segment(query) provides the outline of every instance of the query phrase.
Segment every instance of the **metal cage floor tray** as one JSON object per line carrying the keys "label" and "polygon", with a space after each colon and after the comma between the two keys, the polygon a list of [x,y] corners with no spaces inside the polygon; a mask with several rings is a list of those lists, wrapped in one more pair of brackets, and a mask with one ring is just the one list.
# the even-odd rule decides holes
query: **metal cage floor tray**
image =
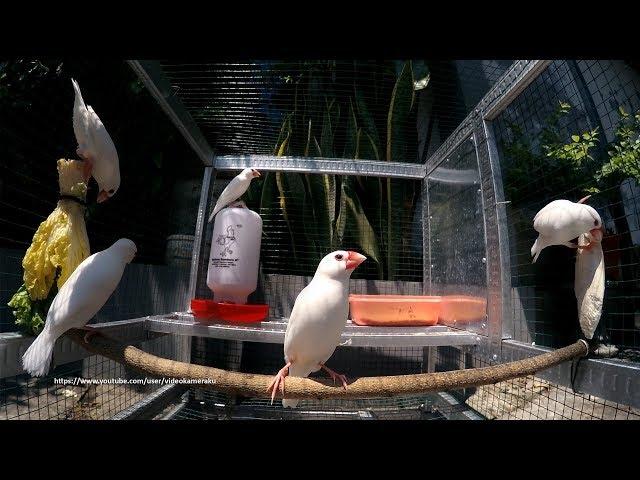
{"label": "metal cage floor tray", "polygon": [[[287,325],[287,319],[272,319],[262,322],[244,325],[239,325],[222,322],[199,322],[191,313],[173,313],[147,317],[145,324],[146,329],[153,332],[242,341],[265,343],[284,343],[284,337]],[[416,327],[381,327],[359,326],[349,321],[343,333],[341,346],[358,347],[378,347],[393,346],[420,347],[474,345],[480,343],[480,337],[473,333],[440,325]]]}

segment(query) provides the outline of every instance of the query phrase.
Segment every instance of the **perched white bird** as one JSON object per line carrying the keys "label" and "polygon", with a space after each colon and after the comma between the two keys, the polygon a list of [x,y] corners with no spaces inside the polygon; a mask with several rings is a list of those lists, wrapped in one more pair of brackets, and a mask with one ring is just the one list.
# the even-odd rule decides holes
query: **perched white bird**
{"label": "perched white bird", "polygon": [[[335,372],[324,365],[340,342],[341,335],[347,322],[348,312],[349,279],[354,269],[367,258],[354,251],[335,251],[322,259],[311,282],[303,289],[297,297],[289,319],[285,336],[284,351],[286,364],[278,373],[267,390],[273,389],[272,402],[279,387],[284,397],[285,376],[289,375],[296,377],[306,377],[311,373],[322,369],[328,372],[334,381],[339,378],[346,390],[346,377]],[[299,401],[292,399],[283,399],[283,407],[295,407]]]}
{"label": "perched white bird", "polygon": [[78,83],[72,79],[75,95],[73,118],[74,131],[78,145],[76,152],[85,162],[84,173],[87,180],[92,175],[100,187],[97,200],[100,203],[115,195],[120,185],[119,158],[114,144],[103,123],[90,105],[86,106],[82,97]]}
{"label": "perched white bird", "polygon": [[577,202],[573,202],[566,200],[558,200],[551,202],[539,211],[534,218],[534,228],[539,234],[531,249],[531,255],[534,256],[533,262],[535,263],[540,253],[545,247],[553,245],[563,245],[575,249],[579,246],[570,241],[589,231],[593,237],[598,232],[602,233],[602,221],[596,210],[590,206],[583,203],[589,196]]}
{"label": "perched white bird", "polygon": [[261,175],[257,170],[250,168],[245,168],[242,172],[232,179],[230,183],[225,188],[218,199],[210,216],[208,222],[211,222],[216,214],[222,209],[242,196],[248,189],[252,179]]}
{"label": "perched white bird", "polygon": [[135,244],[130,239],[119,239],[109,248],[91,255],[80,264],[58,292],[49,309],[44,329],[27,350],[22,358],[24,370],[35,376],[41,376],[48,373],[55,341],[64,333],[73,327],[92,331],[86,324],[102,307],[114,291],[122,277],[126,264],[130,263],[137,251]]}
{"label": "perched white bird", "polygon": [[594,234],[588,233],[581,234],[578,241],[579,245],[575,267],[575,293],[578,305],[579,322],[583,333],[587,339],[591,340],[598,325],[601,316],[605,287],[605,267],[603,250],[601,245],[602,235],[599,231]]}

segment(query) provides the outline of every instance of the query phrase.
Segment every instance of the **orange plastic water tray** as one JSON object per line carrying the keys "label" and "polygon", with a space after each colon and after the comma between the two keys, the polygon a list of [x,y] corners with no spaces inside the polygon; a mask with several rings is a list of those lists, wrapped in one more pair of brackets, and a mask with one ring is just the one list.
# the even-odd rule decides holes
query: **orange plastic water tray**
{"label": "orange plastic water tray", "polygon": [[351,317],[352,321],[359,325],[382,326],[415,326],[434,325],[438,322],[441,300],[439,296],[382,295],[349,295]]}
{"label": "orange plastic water tray", "polygon": [[482,297],[478,297],[461,295],[449,295],[442,297],[441,311],[440,316],[440,323],[454,326],[460,324],[470,323],[482,321],[486,318],[486,299]]}
{"label": "orange plastic water tray", "polygon": [[194,316],[200,321],[217,321],[222,320],[234,323],[250,323],[259,322],[263,320],[268,316],[269,308],[267,304],[237,304],[216,302],[211,300],[197,299],[191,300],[191,310]]}

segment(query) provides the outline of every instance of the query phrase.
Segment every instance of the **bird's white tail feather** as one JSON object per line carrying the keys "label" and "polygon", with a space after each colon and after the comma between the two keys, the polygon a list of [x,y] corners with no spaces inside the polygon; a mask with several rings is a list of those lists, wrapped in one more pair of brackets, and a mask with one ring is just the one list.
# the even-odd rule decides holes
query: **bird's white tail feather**
{"label": "bird's white tail feather", "polygon": [[547,246],[540,236],[535,240],[535,241],[531,249],[531,255],[534,256],[532,264],[533,263],[535,263],[541,251]]}
{"label": "bird's white tail feather", "polygon": [[73,79],[72,78],[72,82],[75,93],[77,95],[78,99],[79,102],[81,106],[85,106],[79,86],[77,82]]}
{"label": "bird's white tail feather", "polygon": [[[289,377],[306,377],[313,371],[313,367],[308,367],[303,365],[299,365],[293,364],[289,369]],[[284,408],[295,408],[300,400],[298,399],[286,399],[286,398],[282,400],[282,404]],[[285,396],[286,394],[286,382],[285,384]]]}
{"label": "bird's white tail feather", "polygon": [[210,223],[221,208],[217,205],[214,208],[214,209],[210,215],[208,222]]}
{"label": "bird's white tail feather", "polygon": [[28,372],[30,375],[38,377],[45,375],[48,373],[52,357],[53,350],[56,339],[45,330],[38,336],[25,353],[22,358],[24,370]]}

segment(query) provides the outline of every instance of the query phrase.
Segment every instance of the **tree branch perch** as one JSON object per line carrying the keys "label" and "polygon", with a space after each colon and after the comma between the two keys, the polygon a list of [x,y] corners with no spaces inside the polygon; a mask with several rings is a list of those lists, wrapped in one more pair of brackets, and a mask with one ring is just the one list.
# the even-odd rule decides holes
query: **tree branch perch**
{"label": "tree branch perch", "polygon": [[[574,344],[544,354],[512,362],[488,367],[433,373],[359,378],[349,382],[346,390],[328,380],[287,377],[285,393],[286,398],[325,399],[347,399],[395,396],[399,395],[441,391],[491,384],[536,373],[572,359],[587,355],[588,349],[586,342],[578,341]],[[158,357],[131,346],[124,345],[115,340],[100,334],[92,336],[88,344],[84,342],[85,331],[71,329],[66,335],[92,353],[98,354],[123,364],[143,374],[157,377],[211,381],[212,383],[201,383],[201,387],[236,395],[264,398],[270,398],[267,388],[274,376],[227,371],[211,367],[180,362]]]}

